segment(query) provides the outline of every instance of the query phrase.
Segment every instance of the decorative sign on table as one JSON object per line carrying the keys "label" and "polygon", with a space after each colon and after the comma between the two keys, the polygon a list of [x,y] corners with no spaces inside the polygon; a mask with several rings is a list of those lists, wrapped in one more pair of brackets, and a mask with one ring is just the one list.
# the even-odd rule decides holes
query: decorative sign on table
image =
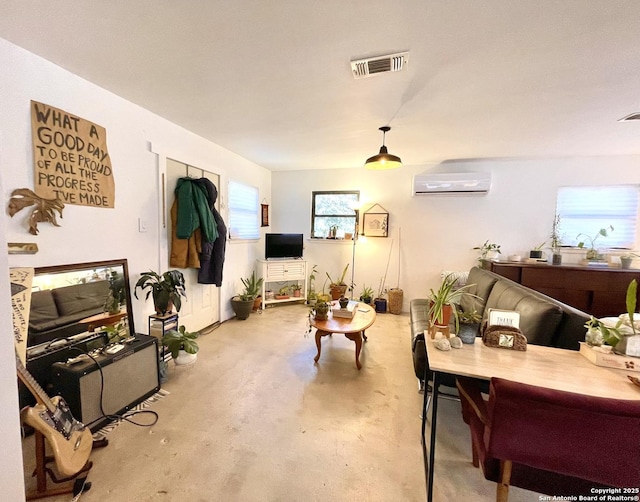
{"label": "decorative sign on table", "polygon": [[65,204],[113,208],[115,197],[115,186],[112,167],[106,143],[106,131],[103,127],[59,109],[36,101],[31,101],[31,116],[35,179],[35,194],[47,199],[58,199]]}

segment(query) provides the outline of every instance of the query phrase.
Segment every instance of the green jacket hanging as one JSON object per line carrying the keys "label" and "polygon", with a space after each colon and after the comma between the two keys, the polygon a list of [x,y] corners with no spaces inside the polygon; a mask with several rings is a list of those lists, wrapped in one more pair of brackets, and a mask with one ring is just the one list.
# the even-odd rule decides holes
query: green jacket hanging
{"label": "green jacket hanging", "polygon": [[200,226],[203,242],[212,242],[217,239],[218,233],[210,207],[206,190],[204,187],[195,182],[196,180],[188,177],[178,178],[175,191],[175,195],[178,202],[178,213],[176,231],[176,236],[180,239],[188,239],[196,229]]}

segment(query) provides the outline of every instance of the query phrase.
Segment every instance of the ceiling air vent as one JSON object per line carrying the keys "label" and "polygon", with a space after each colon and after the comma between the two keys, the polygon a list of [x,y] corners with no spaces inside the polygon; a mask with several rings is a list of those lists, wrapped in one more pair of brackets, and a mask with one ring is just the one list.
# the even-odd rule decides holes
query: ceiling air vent
{"label": "ceiling air vent", "polygon": [[404,52],[387,55],[374,57],[365,59],[351,60],[351,67],[355,79],[370,77],[376,74],[403,70],[408,63],[409,56],[409,52]]}
{"label": "ceiling air vent", "polygon": [[619,119],[617,120],[619,121],[633,121],[640,120],[640,112],[636,112],[621,118]]}

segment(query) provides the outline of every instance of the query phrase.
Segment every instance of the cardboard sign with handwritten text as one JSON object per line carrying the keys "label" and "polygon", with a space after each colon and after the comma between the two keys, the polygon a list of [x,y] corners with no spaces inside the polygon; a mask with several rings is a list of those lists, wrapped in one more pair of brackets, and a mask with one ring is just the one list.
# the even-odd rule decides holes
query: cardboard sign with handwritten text
{"label": "cardboard sign with handwritten text", "polygon": [[106,130],[100,126],[62,110],[36,101],[31,101],[31,116],[35,177],[35,194],[47,199],[59,199],[66,204],[113,208],[115,199],[115,185],[112,167],[106,143]]}
{"label": "cardboard sign with handwritten text", "polygon": [[10,275],[13,330],[15,349],[21,361],[25,364],[30,306],[31,302],[31,290],[34,273],[34,268],[10,268]]}

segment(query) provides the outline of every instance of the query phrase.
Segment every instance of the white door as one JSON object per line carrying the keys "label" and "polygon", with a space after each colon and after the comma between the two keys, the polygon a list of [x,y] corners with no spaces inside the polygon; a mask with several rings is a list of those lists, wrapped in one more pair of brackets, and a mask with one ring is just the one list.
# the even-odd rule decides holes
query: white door
{"label": "white door", "polygon": [[[179,323],[184,325],[188,331],[198,331],[220,322],[219,301],[219,290],[216,286],[208,284],[199,284],[197,280],[199,269],[189,268],[181,270],[185,277],[187,299],[183,300],[181,309],[179,313]],[[170,210],[175,198],[174,193],[177,181],[181,177],[189,176],[195,178],[207,178],[219,189],[219,175],[167,158],[166,165],[165,192],[165,206],[167,227],[167,248],[170,255],[171,249],[171,236],[173,232]],[[219,209],[220,196],[216,202],[216,208]]]}

